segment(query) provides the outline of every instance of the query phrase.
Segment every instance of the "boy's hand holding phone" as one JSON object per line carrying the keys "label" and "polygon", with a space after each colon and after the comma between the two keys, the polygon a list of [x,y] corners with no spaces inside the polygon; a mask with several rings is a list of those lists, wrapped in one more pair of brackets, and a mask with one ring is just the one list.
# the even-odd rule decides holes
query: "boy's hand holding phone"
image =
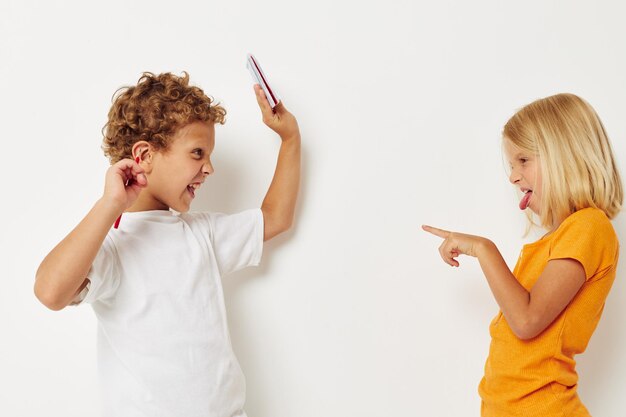
{"label": "boy's hand holding phone", "polygon": [[275,89],[270,86],[269,82],[258,61],[252,54],[248,54],[247,59],[247,67],[255,83],[255,91],[258,104],[262,112],[264,123],[278,134],[279,134],[282,140],[288,140],[300,136],[298,125],[295,118],[283,105]]}
{"label": "boy's hand holding phone", "polygon": [[281,101],[272,109],[261,86],[257,84],[254,87],[258,104],[262,112],[263,122],[280,136],[282,140],[287,140],[300,136],[298,124],[296,119],[285,107]]}

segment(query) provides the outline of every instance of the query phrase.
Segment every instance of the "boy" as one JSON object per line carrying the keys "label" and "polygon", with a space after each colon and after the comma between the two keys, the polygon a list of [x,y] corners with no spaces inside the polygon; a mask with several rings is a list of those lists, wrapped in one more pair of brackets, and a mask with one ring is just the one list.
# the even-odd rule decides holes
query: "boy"
{"label": "boy", "polygon": [[[142,416],[221,417],[244,416],[245,381],[230,344],[220,279],[222,275],[260,262],[263,242],[288,229],[292,223],[300,176],[300,134],[296,119],[280,103],[273,111],[259,86],[254,87],[265,124],[279,134],[282,140],[274,177],[260,209],[246,211],[233,215],[188,212],[196,191],[213,171],[210,158],[214,145],[214,123],[224,123],[225,110],[211,101],[200,88],[188,85],[188,74],[180,77],[167,73],[156,75],[145,73],[136,86],[121,90],[116,96],[108,117],[103,148],[113,165],[107,170],[104,194],[77,227],[48,254],[37,271],[34,294],[50,309],[59,310],[71,304],[91,303],[98,319],[98,360],[103,392],[104,415],[120,417]],[[112,227],[123,212],[119,228]]]}

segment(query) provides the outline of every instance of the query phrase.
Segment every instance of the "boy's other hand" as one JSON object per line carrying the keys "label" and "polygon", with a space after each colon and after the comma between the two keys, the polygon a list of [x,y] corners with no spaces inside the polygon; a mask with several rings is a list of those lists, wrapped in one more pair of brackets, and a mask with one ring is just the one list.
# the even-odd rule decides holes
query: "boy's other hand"
{"label": "boy's other hand", "polygon": [[300,134],[298,124],[296,119],[285,107],[281,101],[272,109],[260,85],[255,84],[254,87],[258,104],[261,110],[264,123],[278,134],[282,140],[287,140],[294,137],[299,137]]}
{"label": "boy's other hand", "polygon": [[144,169],[136,162],[130,159],[124,159],[112,165],[107,171],[105,181],[104,198],[113,203],[119,208],[120,212],[131,206],[138,196],[141,191],[147,184],[147,179],[144,173]]}

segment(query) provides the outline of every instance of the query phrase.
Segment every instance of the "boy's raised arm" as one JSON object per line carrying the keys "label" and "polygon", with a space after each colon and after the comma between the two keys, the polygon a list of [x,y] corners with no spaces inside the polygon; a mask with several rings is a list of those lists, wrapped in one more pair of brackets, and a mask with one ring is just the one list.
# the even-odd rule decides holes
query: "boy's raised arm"
{"label": "boy's raised arm", "polygon": [[278,134],[282,140],[274,176],[261,206],[264,219],[264,240],[266,241],[287,230],[292,226],[300,180],[300,165],[301,141],[299,128],[295,118],[284,106],[281,101],[273,110],[259,85],[255,85],[256,98],[262,113],[264,123]]}
{"label": "boy's raised arm", "polygon": [[[85,217],[44,259],[38,269],[34,289],[35,295],[44,305],[53,310],[60,310],[68,305],[85,285],[88,272],[108,232],[116,219],[137,197],[140,191],[147,183],[143,170],[138,164],[131,160],[125,159],[111,166],[107,172],[104,194]],[[132,180],[129,185],[125,185],[128,180]]]}

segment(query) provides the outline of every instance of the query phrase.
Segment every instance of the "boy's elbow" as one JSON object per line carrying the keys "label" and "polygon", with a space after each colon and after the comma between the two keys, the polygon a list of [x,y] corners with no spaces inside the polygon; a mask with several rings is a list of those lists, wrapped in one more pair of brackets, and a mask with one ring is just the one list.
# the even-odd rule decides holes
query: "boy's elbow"
{"label": "boy's elbow", "polygon": [[61,310],[67,306],[67,302],[62,299],[59,295],[48,286],[44,284],[45,280],[38,276],[37,276],[34,287],[34,293],[37,299],[45,306],[51,310],[56,311]]}
{"label": "boy's elbow", "polygon": [[278,228],[279,232],[277,234],[283,233],[289,230],[293,225],[293,216],[289,216],[289,217],[282,219],[282,221],[278,223]]}
{"label": "boy's elbow", "polygon": [[268,224],[266,224],[264,235],[264,241],[267,241],[275,237],[280,234],[285,232],[290,229],[292,225],[292,221],[288,221],[290,222],[272,223],[270,228]]}
{"label": "boy's elbow", "polygon": [[264,207],[262,207],[265,228],[264,239],[266,241],[272,238],[289,230],[293,225],[294,221],[294,217],[293,213],[275,213],[268,209]]}
{"label": "boy's elbow", "polygon": [[51,310],[55,311],[59,311],[66,307],[66,304],[61,302],[56,298],[53,297],[48,294],[35,291],[35,294],[39,301],[46,307]]}

